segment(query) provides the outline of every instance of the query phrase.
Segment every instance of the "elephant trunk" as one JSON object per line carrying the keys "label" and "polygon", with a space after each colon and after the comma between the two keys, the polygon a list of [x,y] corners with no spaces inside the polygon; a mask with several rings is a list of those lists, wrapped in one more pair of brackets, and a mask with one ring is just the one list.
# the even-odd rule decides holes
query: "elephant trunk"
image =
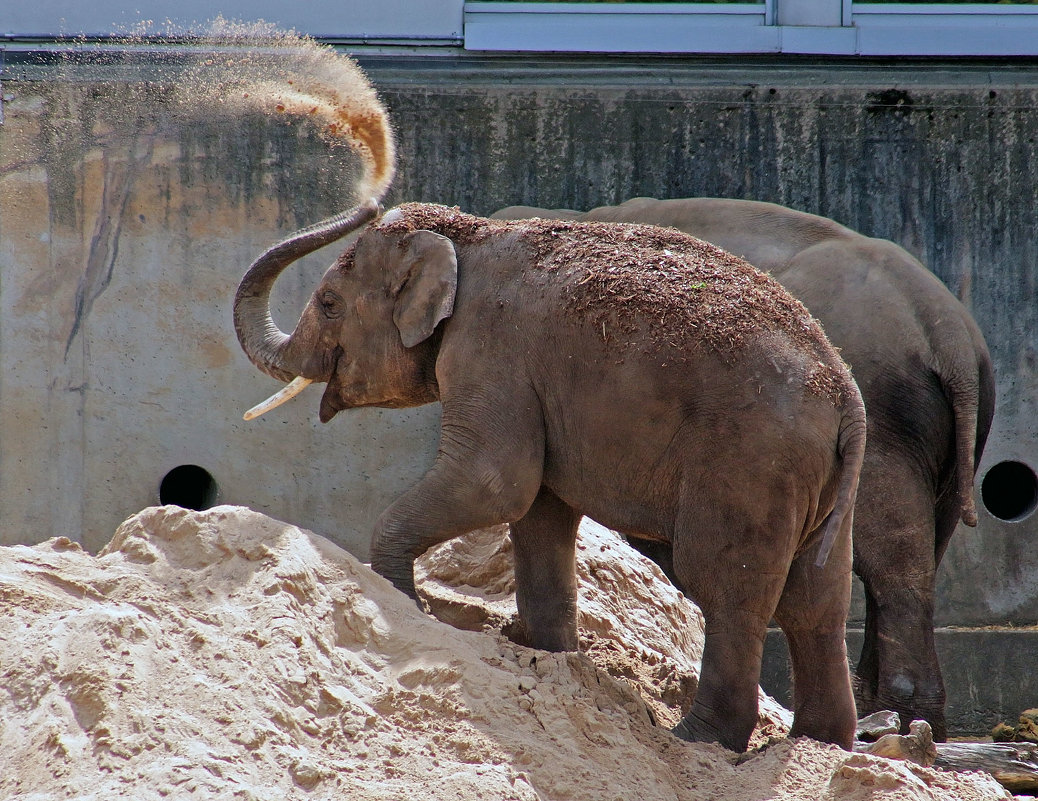
{"label": "elephant trunk", "polygon": [[272,318],[270,311],[270,294],[275,281],[284,269],[300,258],[343,237],[378,216],[378,200],[372,199],[358,206],[298,231],[269,248],[253,262],[239,284],[233,305],[234,325],[238,340],[247,356],[260,370],[281,381],[290,382],[303,372],[303,359],[292,355],[291,337],[280,330]]}

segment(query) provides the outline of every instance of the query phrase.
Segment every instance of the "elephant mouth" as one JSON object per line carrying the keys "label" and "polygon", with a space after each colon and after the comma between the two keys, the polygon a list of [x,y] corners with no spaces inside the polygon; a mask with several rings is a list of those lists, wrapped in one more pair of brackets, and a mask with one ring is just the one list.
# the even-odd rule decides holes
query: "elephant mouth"
{"label": "elephant mouth", "polygon": [[341,402],[338,390],[333,388],[334,376],[327,383],[325,390],[320,401],[319,416],[321,423],[327,423],[340,411],[345,408]]}
{"label": "elephant mouth", "polygon": [[[243,420],[250,421],[286,403],[300,393],[315,380],[300,376],[295,379],[269,398],[249,409],[243,416]],[[319,417],[322,423],[327,423],[344,407],[338,397],[338,392],[333,390],[332,381],[329,381],[322,396],[319,409]]]}

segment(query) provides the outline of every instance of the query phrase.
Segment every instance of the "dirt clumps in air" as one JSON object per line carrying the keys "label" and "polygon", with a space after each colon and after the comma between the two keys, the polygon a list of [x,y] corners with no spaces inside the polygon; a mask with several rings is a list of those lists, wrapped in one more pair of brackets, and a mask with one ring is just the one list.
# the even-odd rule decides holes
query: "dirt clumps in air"
{"label": "dirt clumps in air", "polygon": [[[714,745],[683,743],[661,726],[668,700],[653,701],[658,665],[671,665],[676,675],[693,670],[701,629],[697,611],[645,560],[613,533],[586,525],[580,537],[581,626],[591,655],[545,653],[513,644],[497,631],[462,631],[425,614],[384,580],[328,540],[244,508],[223,506],[199,513],[169,506],[147,509],[127,521],[97,557],[62,537],[37,546],[0,547],[0,798],[159,799],[180,798],[404,800],[664,799],[684,801],[774,799],[913,799],[971,801],[1009,797],[989,776],[949,773],[849,752],[803,739],[781,740],[741,758]],[[427,595],[486,609],[485,620],[511,615],[507,552],[500,531],[471,548],[462,537],[425,559],[422,587]],[[453,563],[485,566],[480,576],[448,567]]]}
{"label": "dirt clumps in air", "polygon": [[353,59],[298,33],[283,31],[268,23],[240,23],[217,17],[197,40],[196,48],[204,54],[174,75],[178,111],[187,118],[194,114],[210,115],[215,113],[237,115],[250,110],[269,115],[282,115],[315,128],[330,144],[346,144],[361,159],[363,170],[355,190],[358,199],[382,198],[393,180],[396,164],[396,144],[388,113],[363,70]]}

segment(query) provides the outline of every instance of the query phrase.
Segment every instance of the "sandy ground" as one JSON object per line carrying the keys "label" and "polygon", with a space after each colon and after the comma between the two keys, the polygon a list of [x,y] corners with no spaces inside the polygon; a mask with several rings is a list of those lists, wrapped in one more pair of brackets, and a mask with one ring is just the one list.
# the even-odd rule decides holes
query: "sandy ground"
{"label": "sandy ground", "polygon": [[668,733],[695,688],[703,625],[698,610],[671,587],[656,569],[611,532],[585,522],[579,543],[582,654],[549,654],[513,644],[498,630],[515,616],[508,539],[497,529],[452,542],[421,560],[422,594],[441,621],[424,613],[353,557],[319,536],[245,509],[223,506],[199,514],[174,507],[149,508],[124,523],[106,548],[95,557],[63,537],[34,547],[0,547],[0,799],[409,799],[693,800],[722,799],[955,799],[959,801],[1011,798],[991,777],[979,774],[956,774],[782,737],[790,714],[765,696],[755,746],[767,745],[740,757],[713,745],[687,744]]}

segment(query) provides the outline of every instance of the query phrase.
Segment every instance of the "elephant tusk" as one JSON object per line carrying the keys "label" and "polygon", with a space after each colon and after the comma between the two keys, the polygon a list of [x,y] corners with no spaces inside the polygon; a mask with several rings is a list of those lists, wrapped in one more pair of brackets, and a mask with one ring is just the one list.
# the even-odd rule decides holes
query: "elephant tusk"
{"label": "elephant tusk", "polygon": [[283,404],[297,395],[307,386],[312,383],[312,379],[305,378],[301,376],[295,379],[275,394],[263,402],[249,409],[243,416],[243,420],[250,421],[271,410]]}

